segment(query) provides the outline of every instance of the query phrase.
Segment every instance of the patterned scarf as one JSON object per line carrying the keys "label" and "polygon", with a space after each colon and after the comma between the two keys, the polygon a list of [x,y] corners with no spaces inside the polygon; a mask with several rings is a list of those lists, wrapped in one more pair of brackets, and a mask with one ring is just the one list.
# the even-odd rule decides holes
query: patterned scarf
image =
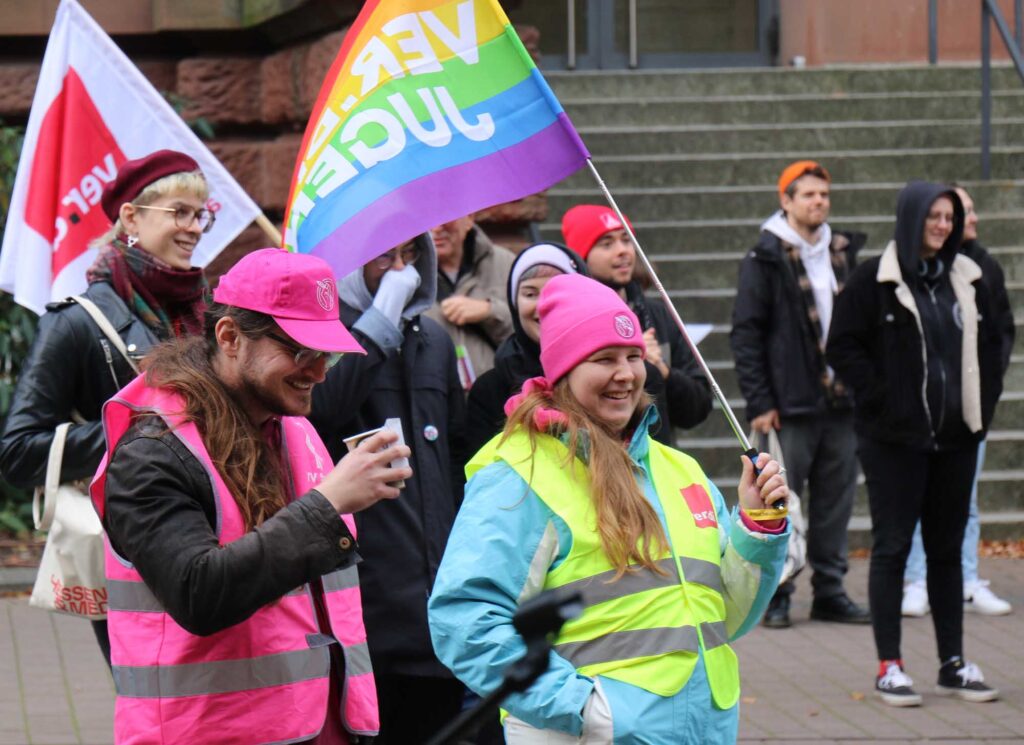
{"label": "patterned scarf", "polygon": [[186,335],[202,333],[206,285],[201,269],[178,270],[138,246],[129,247],[120,237],[101,249],[94,264],[87,271],[87,283],[108,282],[131,312],[136,315],[162,340]]}
{"label": "patterned scarf", "polygon": [[[825,359],[825,339],[812,286],[800,256],[799,248],[785,241],[781,241],[784,253],[795,278],[803,301],[812,338],[816,341],[817,358],[821,383],[824,389],[827,403],[831,407],[845,400],[849,396],[843,383],[831,374]],[[846,250],[850,242],[846,236],[834,233],[829,248],[831,266],[837,282],[837,293],[842,291],[849,272],[849,266]]]}

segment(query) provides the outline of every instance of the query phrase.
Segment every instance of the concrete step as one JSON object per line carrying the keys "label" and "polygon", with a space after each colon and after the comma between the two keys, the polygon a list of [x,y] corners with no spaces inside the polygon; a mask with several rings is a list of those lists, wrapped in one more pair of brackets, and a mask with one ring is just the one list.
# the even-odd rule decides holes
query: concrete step
{"label": "concrete step", "polygon": [[[667,254],[657,254],[650,257],[663,284],[671,290],[736,288],[738,278],[738,268],[745,253],[724,251],[719,253]],[[1011,283],[1024,283],[1024,247],[989,248],[1003,269],[1005,280]],[[879,248],[867,248],[858,256],[859,260],[864,261],[879,253]]]}
{"label": "concrete step", "polygon": [[[734,256],[736,252],[748,250],[755,244],[763,216],[748,219],[633,221],[638,240],[650,256],[657,256],[663,254],[698,254],[723,252]],[[868,249],[881,250],[891,238],[895,221],[891,214],[869,216],[836,215],[830,222],[834,230],[861,231],[868,235]],[[990,213],[986,215],[984,227],[985,240],[991,245],[1012,245],[1024,236],[1024,212]],[[543,223],[540,227],[543,239],[562,241],[560,223]]]}
{"label": "concrete step", "polygon": [[[739,453],[739,447],[734,437],[722,437],[720,438],[686,438],[678,441],[678,448],[696,458],[708,475],[714,479],[721,475],[730,475],[737,466]],[[986,458],[986,467],[995,470],[1011,470],[1020,467],[1024,453],[1024,430],[996,430],[989,433]]]}
{"label": "concrete step", "polygon": [[[668,218],[733,219],[760,215],[766,218],[779,208],[777,188],[773,184],[756,186],[701,186],[617,187],[611,192],[622,211],[633,221],[656,221]],[[906,182],[895,181],[876,183],[836,183],[832,185],[831,204],[836,214],[855,216],[872,215],[893,215],[898,194]],[[971,194],[979,214],[980,225],[984,226],[988,214],[1024,211],[1024,180],[977,182],[965,182],[964,186]],[[551,219],[560,218],[570,208],[581,203],[605,204],[603,192],[592,184],[573,189],[552,189],[547,194]]]}
{"label": "concrete step", "polygon": [[[631,125],[639,121],[651,124],[730,125],[749,123],[786,125],[813,122],[848,122],[855,119],[870,121],[906,120],[956,120],[980,115],[980,92],[975,89],[936,91],[895,90],[890,92],[822,95],[814,91],[783,95],[771,94],[649,98],[633,94],[620,97],[562,98],[561,103],[576,128]],[[999,119],[1024,117],[1024,90],[1019,86],[1010,89],[994,91],[992,97],[992,117]]]}
{"label": "concrete step", "polygon": [[[975,180],[980,178],[980,159],[978,148],[935,148],[821,151],[778,151],[760,154],[740,153],[721,153],[645,156],[607,156],[593,159],[597,168],[614,196],[619,188],[639,187],[654,188],[753,185],[774,186],[782,169],[798,158],[808,158],[826,163],[832,178],[839,183],[905,182],[911,178],[937,180]],[[1024,170],[1024,148],[1016,146],[992,148],[992,178],[1005,180],[1016,179]],[[562,190],[594,189],[594,179],[586,168],[556,185]],[[891,214],[894,206],[885,211]]]}
{"label": "concrete step", "polygon": [[[1024,390],[1013,391],[1008,389],[1003,395],[996,409],[991,429],[1010,430],[1019,427],[1024,420]],[[679,430],[676,434],[677,440],[717,438],[727,438],[732,436],[732,429],[717,400],[713,409],[705,421],[696,427],[686,430]],[[729,400],[730,406],[746,432],[750,432],[745,413],[745,403],[739,394],[734,395],[730,390],[736,388],[734,373],[727,378],[713,369],[717,382]]]}
{"label": "concrete step", "polygon": [[[839,150],[892,148],[979,147],[981,132],[980,119],[974,111],[974,117],[954,120],[897,120],[794,123],[781,128],[776,124],[741,124],[714,126],[695,124],[592,126],[581,127],[578,132],[594,156],[684,153],[735,152],[767,152],[781,150]],[[1024,140],[1024,119],[1001,119],[992,123],[991,146],[1012,146]]]}
{"label": "concrete step", "polygon": [[[814,91],[819,95],[835,95],[903,90],[968,90],[980,88],[980,72],[976,62],[971,64],[929,66],[919,65],[893,66],[865,65],[794,70],[782,68],[731,68],[723,70],[676,69],[632,71],[548,71],[543,74],[560,100],[588,97],[611,96],[641,96],[648,97],[769,94],[790,94]],[[993,64],[993,85],[994,89],[1017,88],[1020,84],[1015,70],[1007,64]]]}
{"label": "concrete step", "polygon": [[[736,294],[735,287],[707,289],[668,289],[669,296],[684,323],[727,323],[731,320]],[[1017,321],[1024,324],[1024,287],[1017,283],[1008,283],[1007,292]]]}

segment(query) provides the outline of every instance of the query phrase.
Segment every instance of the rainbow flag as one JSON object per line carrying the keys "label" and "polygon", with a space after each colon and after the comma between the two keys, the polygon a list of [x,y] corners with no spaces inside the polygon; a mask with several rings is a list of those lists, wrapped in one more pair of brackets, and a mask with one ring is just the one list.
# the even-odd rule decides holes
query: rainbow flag
{"label": "rainbow flag", "polygon": [[300,150],[289,196],[284,238],[286,249],[323,256],[341,277],[383,252],[440,223],[543,190],[578,170],[590,155],[554,95],[532,61],[496,0],[368,0],[350,29],[318,95]]}

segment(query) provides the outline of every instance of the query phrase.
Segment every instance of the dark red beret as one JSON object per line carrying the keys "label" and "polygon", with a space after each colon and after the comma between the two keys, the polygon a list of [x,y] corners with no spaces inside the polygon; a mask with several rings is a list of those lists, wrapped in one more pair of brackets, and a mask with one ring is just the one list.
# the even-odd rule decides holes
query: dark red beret
{"label": "dark red beret", "polygon": [[198,163],[189,155],[176,151],[163,149],[138,159],[126,161],[119,169],[116,178],[105,187],[101,200],[102,209],[112,223],[118,219],[120,208],[124,203],[131,202],[148,186],[161,178],[175,173],[200,171]]}

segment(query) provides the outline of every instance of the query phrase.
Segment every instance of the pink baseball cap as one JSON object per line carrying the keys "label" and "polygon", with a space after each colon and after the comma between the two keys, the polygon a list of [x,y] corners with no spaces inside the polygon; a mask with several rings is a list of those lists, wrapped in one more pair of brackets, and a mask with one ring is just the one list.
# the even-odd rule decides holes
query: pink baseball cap
{"label": "pink baseball cap", "polygon": [[599,282],[579,274],[562,274],[551,278],[541,292],[538,307],[540,322],[540,358],[545,377],[552,385],[593,353],[606,347],[619,346],[636,346],[646,359],[646,345],[640,324],[636,316],[615,291]]}
{"label": "pink baseball cap", "polygon": [[317,351],[366,353],[341,322],[339,318],[337,287],[332,270],[324,260],[308,254],[296,254],[277,248],[264,248],[252,252],[240,259],[221,279],[212,296],[215,302],[259,312],[271,316],[288,336],[300,345]]}

